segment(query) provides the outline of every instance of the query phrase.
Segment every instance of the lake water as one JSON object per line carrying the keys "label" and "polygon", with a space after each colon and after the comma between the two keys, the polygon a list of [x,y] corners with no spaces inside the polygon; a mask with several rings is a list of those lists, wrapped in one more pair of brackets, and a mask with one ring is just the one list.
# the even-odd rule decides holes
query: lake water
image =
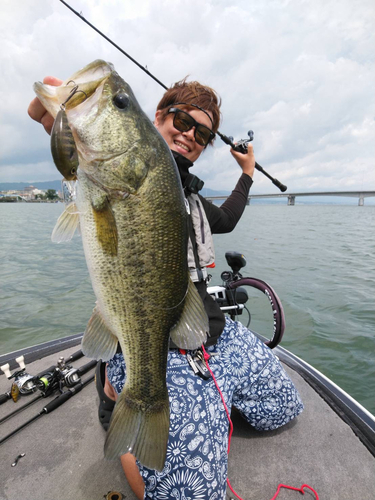
{"label": "lake water", "polygon": [[[248,261],[242,275],[260,278],[272,286],[282,301],[286,318],[286,327],[282,345],[320,370],[350,394],[371,412],[375,414],[375,310],[374,306],[375,272],[375,206],[317,205],[254,205],[248,207],[234,232],[226,235],[215,235],[216,263],[211,284],[221,284],[220,273],[228,268],[224,255],[226,251],[233,250],[243,253]],[[92,311],[95,302],[79,235],[70,244],[52,245],[50,235],[57,219],[63,209],[63,204],[45,204],[1,203],[0,208],[0,354],[83,331]],[[272,312],[267,298],[260,292],[250,289],[251,328],[268,337],[272,331]]]}

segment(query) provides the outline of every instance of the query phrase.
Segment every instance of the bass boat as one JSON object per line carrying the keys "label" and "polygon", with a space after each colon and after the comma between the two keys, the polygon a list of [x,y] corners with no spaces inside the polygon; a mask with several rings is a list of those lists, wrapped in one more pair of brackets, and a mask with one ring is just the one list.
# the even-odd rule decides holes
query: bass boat
{"label": "bass boat", "polygon": [[[93,382],[96,362],[85,358],[80,350],[80,344],[83,334],[76,334],[0,356],[0,449],[1,461],[0,484],[0,500],[39,500],[45,498],[51,500],[136,500],[126,480],[119,461],[106,461],[103,455],[105,432],[98,419],[99,397]],[[229,252],[225,255],[232,270],[222,274],[224,286],[208,288],[224,311],[235,318],[247,303],[246,286],[256,287],[265,293],[270,300],[274,317],[274,334],[271,340],[260,338],[273,348],[300,393],[306,409],[297,419],[275,431],[259,432],[251,428],[237,412],[232,412],[233,431],[228,463],[228,477],[235,492],[244,500],[269,500],[274,497],[279,485],[289,485],[298,491],[281,488],[277,500],[297,500],[302,492],[306,499],[335,500],[371,500],[375,498],[375,417],[344,391],[319,371],[278,344],[283,334],[283,311],[277,296],[265,282],[251,278],[243,278],[239,272],[245,261],[240,254]],[[227,498],[236,498],[234,493],[228,489]]]}

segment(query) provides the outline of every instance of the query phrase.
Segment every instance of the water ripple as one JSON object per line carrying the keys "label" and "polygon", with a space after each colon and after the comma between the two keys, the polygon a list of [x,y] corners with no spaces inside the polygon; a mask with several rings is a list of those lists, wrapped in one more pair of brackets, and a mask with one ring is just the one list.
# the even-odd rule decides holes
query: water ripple
{"label": "water ripple", "polygon": [[[247,208],[235,231],[226,235],[215,235],[216,267],[212,283],[220,284],[220,272],[228,268],[224,256],[225,251],[234,250],[244,253],[248,263],[243,275],[259,277],[272,285],[283,303],[287,323],[283,345],[330,377],[375,414],[375,365],[374,361],[375,335],[374,291],[375,279],[375,207],[337,206],[306,206],[254,205]],[[49,237],[63,206],[59,204],[0,204],[0,211],[0,279],[1,291],[0,352],[5,352],[83,331],[91,314],[95,301],[79,236],[69,244],[53,245]],[[254,289],[250,295],[249,305],[252,315],[252,327],[268,337],[272,331],[272,315],[270,305],[266,297]]]}

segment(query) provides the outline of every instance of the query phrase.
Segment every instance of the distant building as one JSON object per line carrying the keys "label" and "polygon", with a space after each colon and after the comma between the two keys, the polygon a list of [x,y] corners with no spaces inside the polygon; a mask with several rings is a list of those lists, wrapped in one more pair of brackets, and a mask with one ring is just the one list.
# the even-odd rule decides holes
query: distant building
{"label": "distant building", "polygon": [[27,186],[23,189],[24,190],[19,192],[20,195],[29,200],[32,200],[36,198],[38,194],[39,195],[44,195],[45,193],[45,191],[39,189],[34,186],[30,185],[31,186]]}

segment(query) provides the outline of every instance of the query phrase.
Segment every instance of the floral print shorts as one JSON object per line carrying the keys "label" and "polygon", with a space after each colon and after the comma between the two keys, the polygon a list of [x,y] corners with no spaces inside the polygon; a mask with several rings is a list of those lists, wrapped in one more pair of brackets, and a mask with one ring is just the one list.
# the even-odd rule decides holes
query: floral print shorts
{"label": "floral print shorts", "polygon": [[[225,498],[227,473],[228,421],[221,397],[212,378],[205,380],[195,374],[187,361],[186,356],[173,348],[168,355],[167,382],[170,404],[170,427],[166,461],[162,472],[149,469],[137,462],[141,474],[145,483],[145,498],[163,500],[172,499],[181,500],[185,498],[192,500],[217,500]],[[297,390],[275,355],[251,332],[241,324],[226,318],[226,326],[217,344],[206,349],[211,356],[209,363],[229,410],[234,406],[251,425],[260,431],[273,430],[287,423],[301,413],[303,405]],[[109,381],[119,394],[122,390],[126,377],[126,368],[122,354],[117,354],[108,362],[107,371]]]}

